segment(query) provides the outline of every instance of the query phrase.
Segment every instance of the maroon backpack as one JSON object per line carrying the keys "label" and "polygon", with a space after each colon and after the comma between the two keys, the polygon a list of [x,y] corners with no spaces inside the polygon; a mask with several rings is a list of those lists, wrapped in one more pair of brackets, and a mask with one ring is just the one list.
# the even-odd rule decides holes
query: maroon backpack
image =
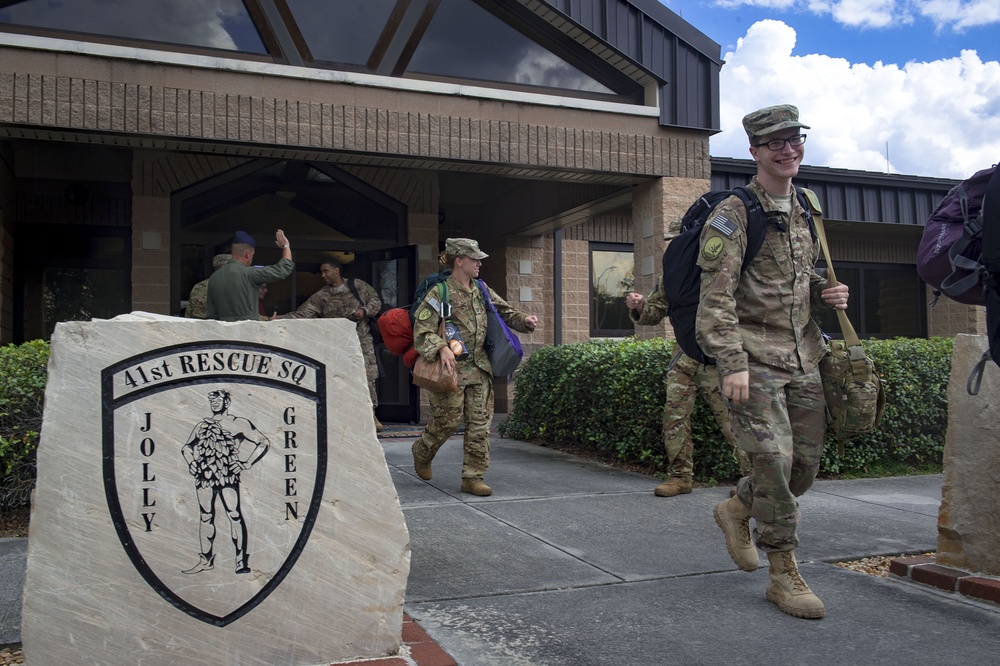
{"label": "maroon backpack", "polygon": [[982,257],[983,201],[987,186],[998,167],[994,166],[978,172],[949,191],[928,219],[917,252],[917,272],[924,281],[935,288],[937,295],[942,293],[958,302],[974,305],[986,305],[986,299]]}

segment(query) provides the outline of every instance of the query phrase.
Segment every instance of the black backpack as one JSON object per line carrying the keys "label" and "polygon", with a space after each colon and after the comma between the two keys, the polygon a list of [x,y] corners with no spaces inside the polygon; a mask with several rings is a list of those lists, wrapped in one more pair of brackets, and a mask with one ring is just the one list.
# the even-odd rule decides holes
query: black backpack
{"label": "black backpack", "polygon": [[424,278],[418,286],[414,294],[414,299],[409,307],[409,311],[411,323],[415,320],[416,313],[427,294],[433,287],[442,282],[446,281],[451,274],[451,269],[446,269],[438,273],[433,273]]}
{"label": "black backpack", "polygon": [[[739,196],[747,211],[747,249],[742,264],[743,271],[762,246],[767,226],[771,221],[763,209],[757,196],[747,188],[741,186],[728,190],[717,190],[708,192],[699,197],[688,209],[682,218],[680,234],[669,242],[662,260],[663,275],[662,290],[668,305],[667,315],[673,328],[677,343],[685,354],[702,364],[714,364],[714,360],[703,352],[696,342],[695,321],[700,298],[701,270],[697,263],[702,230],[710,215],[721,202],[733,195]],[[815,238],[815,231],[809,205],[801,188],[796,187],[796,196],[806,215],[810,230]]]}
{"label": "black backpack", "polygon": [[[382,336],[378,324],[378,319],[379,313],[372,317],[368,317],[369,332],[375,345],[383,342]],[[346,281],[348,288],[356,300],[357,299],[363,310],[365,303],[359,293],[354,278],[347,278]]]}

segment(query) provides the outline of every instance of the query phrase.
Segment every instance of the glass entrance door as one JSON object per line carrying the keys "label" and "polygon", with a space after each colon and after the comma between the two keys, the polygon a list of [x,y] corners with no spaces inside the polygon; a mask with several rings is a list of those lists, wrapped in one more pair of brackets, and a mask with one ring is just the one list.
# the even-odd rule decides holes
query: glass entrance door
{"label": "glass entrance door", "polygon": [[[397,307],[409,307],[416,287],[416,249],[413,245],[380,251],[364,253],[360,256],[358,270],[364,270],[364,279],[376,289],[382,301],[382,311]],[[399,422],[404,423],[417,422],[419,418],[419,391],[411,380],[410,370],[403,365],[402,358],[389,352],[383,344],[377,344],[375,348],[380,366],[380,378],[378,384],[379,405],[375,412],[382,422]]]}

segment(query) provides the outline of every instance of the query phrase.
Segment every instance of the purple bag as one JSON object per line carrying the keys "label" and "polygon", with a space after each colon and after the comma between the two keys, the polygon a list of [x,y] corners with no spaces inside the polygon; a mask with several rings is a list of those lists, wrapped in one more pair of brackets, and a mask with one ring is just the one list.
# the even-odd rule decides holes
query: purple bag
{"label": "purple bag", "polygon": [[491,364],[493,376],[497,378],[509,378],[522,360],[523,350],[518,337],[507,325],[497,311],[490,297],[488,288],[482,280],[476,280],[479,286],[487,307],[487,326],[486,339],[484,347]]}
{"label": "purple bag", "polygon": [[982,220],[981,211],[986,188],[997,167],[993,166],[978,172],[949,191],[928,219],[917,252],[917,272],[922,279],[938,291],[958,302],[974,305],[986,305],[981,267],[982,241]]}

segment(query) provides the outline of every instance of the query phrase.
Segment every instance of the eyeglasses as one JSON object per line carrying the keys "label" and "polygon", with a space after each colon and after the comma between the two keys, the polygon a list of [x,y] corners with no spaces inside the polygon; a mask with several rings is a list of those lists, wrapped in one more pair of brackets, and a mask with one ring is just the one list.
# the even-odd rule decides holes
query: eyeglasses
{"label": "eyeglasses", "polygon": [[807,136],[806,134],[798,134],[785,139],[776,139],[766,142],[757,144],[753,144],[753,147],[758,147],[765,146],[772,151],[779,151],[783,149],[786,143],[792,147],[796,147],[804,144]]}

